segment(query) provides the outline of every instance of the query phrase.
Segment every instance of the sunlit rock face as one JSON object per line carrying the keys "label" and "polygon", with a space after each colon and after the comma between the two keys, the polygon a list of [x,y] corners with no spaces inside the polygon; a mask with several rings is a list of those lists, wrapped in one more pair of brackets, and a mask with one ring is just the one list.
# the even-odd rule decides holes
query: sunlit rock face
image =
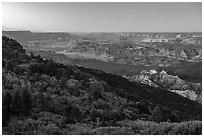
{"label": "sunlit rock face", "polygon": [[162,70],[163,71],[149,70],[144,70],[137,75],[131,76],[123,76],[126,78],[132,81],[138,82],[149,85],[150,86],[163,88],[167,89],[172,92],[174,92],[182,96],[192,100],[197,101],[201,103],[201,97],[202,87],[201,83],[194,83],[185,81],[176,76],[169,75],[166,71]]}
{"label": "sunlit rock face", "polygon": [[171,90],[171,91],[176,93],[182,96],[190,99],[195,101],[196,100],[200,101],[201,97],[202,99],[201,95],[196,94],[194,91],[190,90],[183,90],[185,91],[179,90]]}

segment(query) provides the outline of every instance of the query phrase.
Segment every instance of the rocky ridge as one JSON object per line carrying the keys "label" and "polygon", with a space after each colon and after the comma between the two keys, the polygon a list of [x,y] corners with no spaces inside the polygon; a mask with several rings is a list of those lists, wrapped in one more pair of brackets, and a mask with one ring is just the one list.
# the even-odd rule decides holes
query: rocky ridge
{"label": "rocky ridge", "polygon": [[201,83],[194,83],[185,81],[181,79],[177,76],[169,75],[166,71],[162,70],[163,71],[149,70],[150,71],[144,70],[137,75],[131,76],[122,76],[132,81],[139,82],[150,86],[163,88],[167,89],[172,92],[174,92],[182,96],[198,102],[201,103],[202,86]]}

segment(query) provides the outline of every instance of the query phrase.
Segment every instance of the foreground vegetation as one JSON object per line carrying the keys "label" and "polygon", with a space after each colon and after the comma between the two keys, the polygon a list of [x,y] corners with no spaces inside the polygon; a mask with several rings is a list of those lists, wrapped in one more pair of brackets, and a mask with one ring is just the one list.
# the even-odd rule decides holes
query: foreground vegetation
{"label": "foreground vegetation", "polygon": [[69,66],[57,63],[52,60],[44,60],[39,56],[35,56],[31,53],[30,55],[25,54],[25,51],[19,43],[6,37],[3,37],[2,43],[2,47],[3,56],[2,61],[3,67],[2,82],[2,110],[3,134],[201,134],[201,114],[202,110],[201,104],[192,101],[182,97],[174,93],[159,89],[131,82],[121,77],[96,70],[89,69],[81,67]]}
{"label": "foreground vegetation", "polygon": [[[53,135],[51,134],[58,135],[62,134],[79,135],[95,135],[93,134],[102,135],[197,135],[202,134],[202,122],[200,121],[193,121],[178,123],[163,122],[159,123],[137,120],[133,121],[127,120],[117,122],[117,126],[101,126],[101,122],[95,123],[90,124],[84,123],[66,124],[68,125],[63,124],[63,117],[58,116],[60,115],[55,115],[48,113],[42,112],[44,113],[40,113],[41,117],[37,120],[31,119],[26,119],[17,121],[7,127],[3,129],[3,134],[18,134],[35,135],[39,134],[44,135],[48,134]],[[51,117],[53,118],[55,119],[51,119]]]}

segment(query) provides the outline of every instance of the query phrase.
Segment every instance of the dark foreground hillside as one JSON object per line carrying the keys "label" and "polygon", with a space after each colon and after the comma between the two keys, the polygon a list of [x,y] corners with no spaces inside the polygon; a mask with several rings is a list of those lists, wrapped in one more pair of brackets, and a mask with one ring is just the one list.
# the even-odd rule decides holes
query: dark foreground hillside
{"label": "dark foreground hillside", "polygon": [[81,67],[71,66],[67,66],[57,63],[52,60],[45,60],[38,56],[34,56],[33,54],[27,55],[21,45],[17,41],[2,36],[2,53],[3,51],[2,63],[3,67],[2,72],[2,114],[3,134],[201,134],[202,126],[202,108],[201,104],[195,102],[182,97],[174,93],[166,91],[162,89],[155,88],[131,82],[119,76],[96,70]]}

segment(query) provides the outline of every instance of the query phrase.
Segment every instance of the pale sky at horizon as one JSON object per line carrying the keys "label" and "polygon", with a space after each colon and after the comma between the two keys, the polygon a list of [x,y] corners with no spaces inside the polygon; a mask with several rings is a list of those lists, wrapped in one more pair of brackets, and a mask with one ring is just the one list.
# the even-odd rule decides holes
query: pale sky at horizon
{"label": "pale sky at horizon", "polygon": [[63,31],[64,32],[202,32],[202,2],[188,3],[179,3],[175,2],[169,3],[159,3],[161,2],[149,3],[151,2],[145,3],[138,2],[130,3],[119,3],[121,2],[113,3],[80,3],[82,2],[74,3],[67,2],[65,3],[60,2],[58,3],[17,3],[11,2],[7,3],[3,2],[2,5],[2,28],[10,30],[22,30],[59,32]]}

